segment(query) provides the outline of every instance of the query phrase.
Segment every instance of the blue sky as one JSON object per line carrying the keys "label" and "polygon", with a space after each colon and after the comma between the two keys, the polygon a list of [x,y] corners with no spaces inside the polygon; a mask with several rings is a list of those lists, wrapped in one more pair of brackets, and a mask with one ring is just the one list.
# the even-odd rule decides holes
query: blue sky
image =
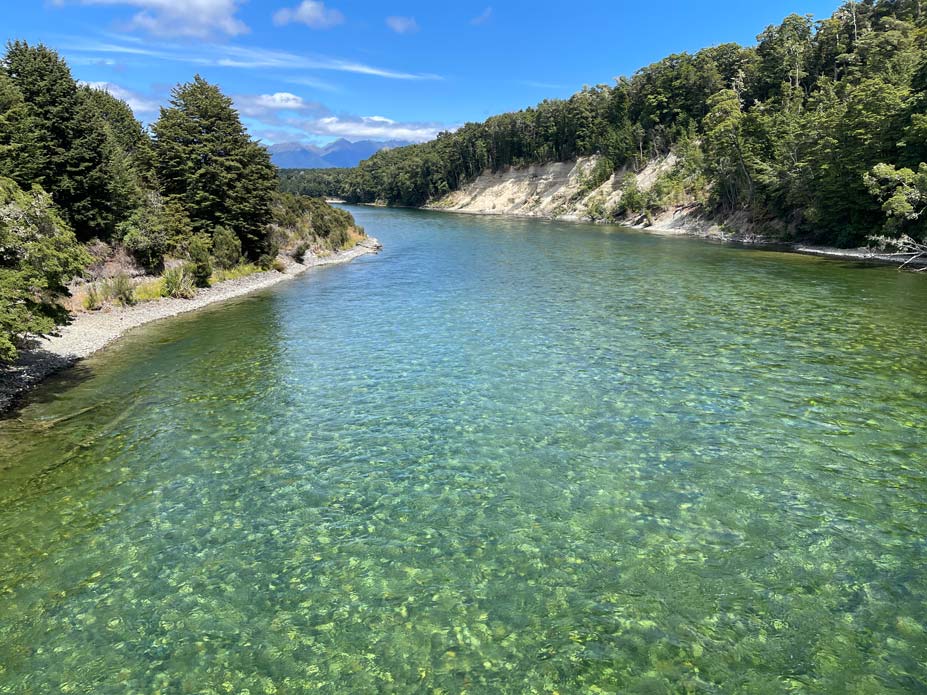
{"label": "blue sky", "polygon": [[325,143],[336,138],[424,140],[443,129],[534,104],[546,98],[568,96],[586,84],[608,83],[668,54],[731,41],[752,44],[760,30],[793,12],[826,17],[841,3],[834,0],[699,0],[664,0],[649,3],[618,0],[503,2],[496,0],[425,1],[299,0],[23,0],[4,3],[4,26],[8,37],[47,43],[68,59],[78,80],[98,84],[127,100],[144,122],[152,121],[175,83],[188,81],[197,71],[233,97],[250,131],[268,143],[291,141]]}

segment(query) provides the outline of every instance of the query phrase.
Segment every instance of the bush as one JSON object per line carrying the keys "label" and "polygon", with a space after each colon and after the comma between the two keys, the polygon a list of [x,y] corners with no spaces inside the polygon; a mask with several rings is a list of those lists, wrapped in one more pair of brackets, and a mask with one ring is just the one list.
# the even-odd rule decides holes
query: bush
{"label": "bush", "polygon": [[105,297],[123,306],[129,306],[136,303],[133,284],[129,278],[125,273],[120,273],[105,283],[103,293]]}
{"label": "bush", "polygon": [[192,274],[187,266],[179,266],[165,270],[162,279],[162,296],[173,298],[189,299],[195,297],[195,289]]}
{"label": "bush", "polygon": [[86,295],[84,296],[83,303],[84,308],[89,311],[96,311],[102,308],[103,298],[99,289],[93,284],[89,284]]}
{"label": "bush", "polygon": [[281,259],[277,258],[272,262],[272,268],[276,271],[281,273],[285,273],[287,269],[286,265]]}
{"label": "bush", "polygon": [[66,320],[67,314],[58,300],[67,294],[66,283],[81,272],[91,259],[59,214],[49,195],[36,185],[29,191],[23,191],[14,181],[0,177],[0,360],[15,360],[23,336],[30,334],[46,334],[54,329],[55,325]]}
{"label": "bush", "polygon": [[648,195],[640,189],[637,181],[637,177],[633,174],[628,174],[622,182],[623,191],[618,206],[617,212],[631,217],[645,214],[648,209]]}
{"label": "bush", "polygon": [[198,287],[208,287],[210,278],[212,274],[212,268],[210,254],[210,241],[209,237],[203,234],[197,234],[191,238],[188,248],[188,252],[190,263],[190,271],[194,285]]}
{"label": "bush", "polygon": [[143,267],[150,270],[155,270],[161,268],[163,264],[163,258],[169,247],[169,241],[167,231],[159,222],[157,214],[149,208],[144,208],[133,215],[122,227],[124,246]]}
{"label": "bush", "polygon": [[291,257],[298,263],[302,264],[305,260],[306,253],[309,251],[309,245],[304,242],[298,244],[294,251],[292,252]]}
{"label": "bush", "polygon": [[216,264],[219,268],[228,270],[235,266],[240,262],[242,254],[242,246],[241,241],[232,231],[225,227],[220,226],[215,229],[212,241],[212,251]]}

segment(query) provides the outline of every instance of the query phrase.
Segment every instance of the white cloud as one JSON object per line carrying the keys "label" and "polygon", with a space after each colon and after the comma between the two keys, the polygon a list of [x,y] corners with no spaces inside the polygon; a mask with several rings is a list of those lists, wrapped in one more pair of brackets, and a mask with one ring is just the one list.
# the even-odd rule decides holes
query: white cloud
{"label": "white cloud", "polygon": [[404,34],[415,33],[420,29],[414,17],[391,16],[386,19],[386,24],[390,29],[399,34]]}
{"label": "white cloud", "polygon": [[309,121],[290,122],[309,136],[328,136],[341,137],[351,140],[373,139],[390,140],[404,140],[422,142],[433,139],[443,130],[448,130],[445,126],[433,123],[402,123],[380,116],[359,117],[349,116],[328,116]]}
{"label": "white cloud", "polygon": [[157,102],[140,95],[133,91],[116,84],[108,82],[81,82],[81,84],[91,88],[106,91],[114,97],[123,101],[129,106],[136,115],[150,115],[158,112],[160,108]]}
{"label": "white cloud", "polygon": [[303,98],[288,92],[279,92],[274,94],[252,95],[239,95],[234,98],[234,102],[239,111],[246,116],[258,118],[279,112],[290,111],[296,112],[313,111],[328,113],[328,110],[323,106],[315,102],[307,102]]}
{"label": "white cloud", "polygon": [[327,29],[343,23],[345,19],[343,14],[338,10],[326,8],[323,2],[312,0],[304,0],[295,8],[285,8],[276,12],[274,16],[274,23],[280,26],[296,22],[304,24],[314,29]]}
{"label": "white cloud", "polygon": [[477,26],[487,23],[492,17],[494,11],[492,6],[485,8],[483,12],[479,15],[473,18],[470,23]]}
{"label": "white cloud", "polygon": [[85,5],[123,5],[141,9],[128,22],[128,29],[138,29],[160,36],[176,36],[192,38],[204,38],[216,35],[236,36],[249,32],[249,27],[236,17],[241,0],[55,0],[55,4],[60,5],[71,2],[78,2]]}

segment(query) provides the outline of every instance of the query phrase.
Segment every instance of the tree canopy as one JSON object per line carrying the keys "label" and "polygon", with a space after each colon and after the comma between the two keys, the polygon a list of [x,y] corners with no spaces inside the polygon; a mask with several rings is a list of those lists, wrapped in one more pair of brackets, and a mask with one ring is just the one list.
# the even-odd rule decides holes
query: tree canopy
{"label": "tree canopy", "polygon": [[267,252],[265,229],[271,218],[271,201],[277,184],[276,173],[266,149],[250,139],[229,97],[197,75],[193,82],[175,87],[169,107],[162,109],[160,117],[153,126],[155,167],[162,194],[166,199],[179,201],[189,217],[194,232],[211,235],[218,226],[230,229],[238,236],[247,255],[258,256]]}
{"label": "tree canopy", "polygon": [[417,206],[458,188],[485,171],[596,155],[606,161],[605,172],[642,166],[648,160],[673,151],[691,158],[680,164],[703,177],[711,210],[722,216],[744,211],[757,221],[807,240],[842,245],[858,245],[893,221],[879,196],[872,194],[866,178],[880,163],[914,171],[927,159],[927,6],[918,0],[863,0],[844,4],[829,18],[815,22],[810,16],[792,15],[759,33],[756,46],[723,45],[668,57],[610,85],[587,86],[567,100],[547,100],[535,107],[467,124],[428,143],[379,152],[354,170],[286,172],[282,178],[285,190],[340,196],[354,202],[380,201],[390,205]]}
{"label": "tree canopy", "polygon": [[277,177],[266,150],[248,136],[230,99],[200,77],[175,89],[171,101],[152,128],[154,136],[138,121],[126,103],[101,90],[77,83],[65,61],[52,48],[13,40],[0,61],[0,339],[0,359],[11,359],[23,335],[47,333],[65,316],[58,302],[67,285],[91,260],[79,241],[123,245],[145,268],[158,269],[165,255],[218,255],[227,266],[242,256],[270,264],[280,232],[271,225]]}

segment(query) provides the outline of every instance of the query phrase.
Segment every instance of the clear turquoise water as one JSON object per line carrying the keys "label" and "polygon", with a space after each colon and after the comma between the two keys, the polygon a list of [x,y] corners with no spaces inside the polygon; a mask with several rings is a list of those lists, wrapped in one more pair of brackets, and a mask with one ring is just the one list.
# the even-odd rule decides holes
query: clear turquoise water
{"label": "clear turquoise water", "polygon": [[0,423],[0,693],[735,693],[927,693],[927,404],[927,276],[592,227],[360,208],[358,220],[386,244],[382,255],[311,274],[277,289],[143,329],[39,391],[16,420]]}

